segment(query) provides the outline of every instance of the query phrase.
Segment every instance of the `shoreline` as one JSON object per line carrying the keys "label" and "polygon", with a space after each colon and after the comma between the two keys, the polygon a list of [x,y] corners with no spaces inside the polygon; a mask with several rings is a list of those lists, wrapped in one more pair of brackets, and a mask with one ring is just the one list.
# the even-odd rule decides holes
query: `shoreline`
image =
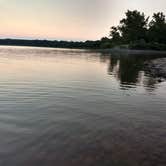
{"label": "shoreline", "polygon": [[147,55],[152,55],[153,53],[153,55],[157,54],[164,55],[166,56],[166,49],[165,51],[153,50],[145,50],[131,49],[116,49],[112,48],[114,49],[101,49],[101,51],[106,52],[110,51],[108,52],[113,53],[125,54],[134,55],[138,55],[142,54]]}
{"label": "shoreline", "polygon": [[123,54],[121,53],[129,55],[131,54],[132,55],[136,55],[143,54],[145,55],[154,54],[152,55],[156,54],[165,55],[166,57],[166,50],[161,50],[163,51],[157,50],[151,50],[135,49],[127,49],[111,48],[107,49],[93,48],[81,48],[77,47],[79,48],[62,47],[58,47],[42,46],[37,46],[33,45],[35,46],[23,45],[4,45],[0,44],[0,48],[2,46],[10,47],[14,46],[12,47],[29,47],[44,48],[59,49],[72,49],[89,50],[102,52],[109,53],[116,53]]}

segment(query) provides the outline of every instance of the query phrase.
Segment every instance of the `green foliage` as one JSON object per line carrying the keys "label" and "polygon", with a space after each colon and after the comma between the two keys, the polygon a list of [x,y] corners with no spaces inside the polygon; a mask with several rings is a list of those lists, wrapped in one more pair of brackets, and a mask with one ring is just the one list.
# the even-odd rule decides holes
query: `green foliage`
{"label": "green foliage", "polygon": [[136,49],[140,50],[138,49],[142,50],[140,49],[149,50],[157,50],[161,51],[166,50],[166,44],[156,43],[158,42],[153,42],[143,43],[139,41],[135,42],[129,45],[129,48],[132,49]]}
{"label": "green foliage", "polygon": [[112,28],[111,26],[110,36],[115,43],[119,43],[119,42],[121,39],[120,32],[118,27],[113,26]]}
{"label": "green foliage", "polygon": [[101,49],[112,48],[112,44],[110,39],[106,37],[102,37],[104,38],[101,38],[100,43],[100,47]]}
{"label": "green foliage", "polygon": [[146,17],[145,14],[140,12],[136,10],[132,11],[128,10],[126,13],[126,17],[121,20],[119,25],[116,28],[115,26],[111,27],[110,35],[112,43],[112,45],[121,45],[128,44],[130,49],[149,49],[162,50],[166,50],[166,20],[165,16],[162,12],[156,13],[155,12],[152,19],[149,23],[149,17]]}
{"label": "green foliage", "polygon": [[144,39],[146,38],[146,34],[148,21],[149,18],[148,17],[146,18],[144,13],[141,13],[135,10],[133,11],[129,11],[129,9],[126,13],[126,18],[122,19],[120,22],[120,24],[119,29],[125,42],[131,42],[142,39],[142,38]]}
{"label": "green foliage", "polygon": [[149,34],[148,32],[149,41],[151,41],[161,43],[166,43],[166,22],[165,15],[161,12],[154,14],[153,17],[152,21],[149,24]]}

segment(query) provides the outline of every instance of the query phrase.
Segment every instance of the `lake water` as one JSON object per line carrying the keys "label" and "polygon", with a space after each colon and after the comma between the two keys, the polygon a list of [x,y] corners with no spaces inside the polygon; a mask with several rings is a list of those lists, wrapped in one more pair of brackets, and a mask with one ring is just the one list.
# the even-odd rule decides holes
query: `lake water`
{"label": "lake water", "polygon": [[166,82],[161,82],[144,69],[144,61],[149,60],[151,56],[146,57],[141,55],[133,56],[105,53],[87,50],[79,50],[23,47],[7,47],[1,46],[0,49],[0,166],[102,166],[166,166]]}

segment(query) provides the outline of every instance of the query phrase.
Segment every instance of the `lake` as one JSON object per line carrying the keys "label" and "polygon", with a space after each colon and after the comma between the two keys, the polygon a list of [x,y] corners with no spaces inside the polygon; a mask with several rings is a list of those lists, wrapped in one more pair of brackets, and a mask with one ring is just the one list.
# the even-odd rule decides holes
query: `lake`
{"label": "lake", "polygon": [[145,62],[158,57],[158,55],[153,56],[135,55],[122,55],[90,50],[58,49],[49,48],[17,47],[0,46],[0,166],[96,166],[166,166],[166,83],[145,70]]}

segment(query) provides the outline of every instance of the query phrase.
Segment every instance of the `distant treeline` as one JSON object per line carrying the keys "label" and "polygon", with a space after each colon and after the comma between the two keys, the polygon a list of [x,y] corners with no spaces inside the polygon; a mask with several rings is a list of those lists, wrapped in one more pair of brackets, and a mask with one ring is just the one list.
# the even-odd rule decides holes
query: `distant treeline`
{"label": "distant treeline", "polygon": [[30,40],[14,39],[0,39],[0,45],[18,46],[30,46],[41,47],[45,47],[62,48],[87,48],[92,49],[90,48],[95,49],[100,48],[101,42],[100,40],[96,41],[75,42],[73,41],[60,41],[54,40],[56,41],[44,40]]}
{"label": "distant treeline", "polygon": [[82,48],[95,49],[116,48],[114,47],[126,49],[147,49],[162,50],[166,50],[166,18],[164,14],[162,12],[154,13],[152,18],[150,21],[150,17],[146,17],[145,14],[140,12],[136,10],[132,11],[128,10],[126,13],[126,17],[121,20],[118,26],[115,26],[111,27],[110,34],[108,37],[104,37],[99,40],[95,41],[87,41],[83,42],[83,41],[78,42],[70,41],[60,41],[54,40],[56,41],[44,40],[30,40],[8,39],[0,39],[0,45],[24,46],[50,47],[59,48]]}

